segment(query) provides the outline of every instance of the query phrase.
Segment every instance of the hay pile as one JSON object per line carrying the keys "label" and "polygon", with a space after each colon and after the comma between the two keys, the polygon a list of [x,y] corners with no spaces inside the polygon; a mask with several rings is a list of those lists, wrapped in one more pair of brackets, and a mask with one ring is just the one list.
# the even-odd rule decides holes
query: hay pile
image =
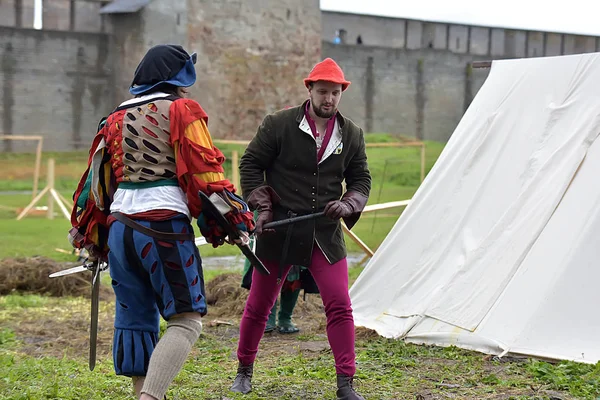
{"label": "hay pile", "polygon": [[[0,260],[0,296],[16,292],[22,293],[47,295],[59,297],[64,296],[79,296],[90,297],[91,291],[91,273],[85,272],[54,278],[47,277],[52,273],[78,265],[77,263],[60,263],[44,257],[34,257],[30,258],[8,258]],[[101,285],[100,290],[101,298],[111,297],[112,290]]]}
{"label": "hay pile", "polygon": [[[249,292],[240,286],[241,278],[241,274],[230,273],[217,275],[215,278],[206,283],[206,300],[209,306],[213,307],[220,312],[217,313],[222,316],[236,317],[242,315]],[[208,310],[211,312],[214,310]]]}
{"label": "hay pile", "polygon": [[358,339],[367,341],[370,340],[375,340],[381,338],[381,336],[375,331],[368,328],[362,327],[356,327],[355,330],[355,337],[358,341]]}
{"label": "hay pile", "polygon": [[[206,284],[206,299],[209,306],[209,312],[217,314],[226,317],[241,317],[248,297],[249,291],[241,287],[242,276],[238,273],[228,273],[217,276]],[[306,301],[303,300],[302,293],[294,310],[294,317],[307,316],[315,314],[323,313],[323,308],[320,297],[315,295],[310,295],[306,297]]]}

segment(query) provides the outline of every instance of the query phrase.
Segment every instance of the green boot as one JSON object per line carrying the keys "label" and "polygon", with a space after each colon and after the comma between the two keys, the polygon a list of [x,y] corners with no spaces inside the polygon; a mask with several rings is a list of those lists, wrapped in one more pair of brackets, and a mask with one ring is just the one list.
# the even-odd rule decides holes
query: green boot
{"label": "green boot", "polygon": [[293,291],[282,291],[281,296],[281,304],[278,317],[279,327],[278,331],[282,334],[290,334],[299,332],[299,328],[296,327],[292,322],[292,315],[300,293],[300,289]]}
{"label": "green boot", "polygon": [[268,333],[274,331],[276,328],[276,317],[277,311],[278,301],[277,299],[274,305],[271,310],[267,323],[265,328],[264,333]]}

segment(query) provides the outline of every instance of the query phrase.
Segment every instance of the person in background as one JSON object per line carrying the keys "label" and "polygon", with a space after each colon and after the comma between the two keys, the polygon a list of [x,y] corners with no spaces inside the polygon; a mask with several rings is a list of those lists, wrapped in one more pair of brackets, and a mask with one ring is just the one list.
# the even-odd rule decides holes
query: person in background
{"label": "person in background", "polygon": [[340,30],[336,30],[336,33],[333,39],[333,43],[336,44],[341,44]]}

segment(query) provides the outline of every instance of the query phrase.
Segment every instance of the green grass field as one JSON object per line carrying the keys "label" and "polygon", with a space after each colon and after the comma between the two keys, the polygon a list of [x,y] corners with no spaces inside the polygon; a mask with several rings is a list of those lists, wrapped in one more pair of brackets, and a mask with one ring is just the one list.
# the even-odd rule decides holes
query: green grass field
{"label": "green grass field", "polygon": [[[68,260],[70,256],[56,251],[55,248],[70,249],[66,237],[71,224],[61,214],[57,214],[55,220],[48,220],[43,216],[28,216],[17,222],[15,218],[17,209],[25,207],[31,200],[31,195],[13,193],[20,191],[30,191],[32,187],[35,158],[32,154],[22,154],[0,153],[0,171],[4,171],[0,178],[0,220],[2,224],[0,231],[0,258],[21,256],[40,255],[59,260]],[[368,148],[369,167],[372,173],[372,189],[369,205],[400,200],[410,199],[420,184],[420,150],[416,148]],[[70,199],[87,162],[87,152],[68,152],[64,153],[44,153],[39,188],[46,186],[46,165],[49,158],[55,158],[56,170],[55,188],[66,198]],[[353,230],[371,249],[375,250],[383,240],[392,227],[403,210],[402,207],[366,214]],[[443,148],[441,144],[434,142],[426,142],[426,171],[430,170]],[[206,246],[201,247],[202,254],[208,256],[220,256],[238,254],[236,247],[226,245],[216,249]],[[368,143],[388,142],[394,139],[390,135],[372,134],[367,136]],[[243,155],[243,146],[223,145],[222,150],[227,157],[233,149]],[[349,252],[361,252],[360,248],[347,237]],[[228,157],[225,166],[226,175],[231,177],[231,157]],[[44,206],[48,203],[44,197],[37,205]],[[43,232],[41,241],[35,232]],[[59,213],[59,207],[55,205],[55,212]]]}
{"label": "green grass field", "polygon": [[[600,399],[600,365],[587,365],[568,362],[552,363],[528,359],[507,361],[452,347],[419,346],[377,336],[372,333],[358,330],[356,344],[358,372],[355,385],[367,399],[396,400],[471,399],[544,399],[549,400]],[[98,363],[93,373],[87,369],[88,299],[68,297],[55,298],[34,294],[11,293],[0,297],[0,398],[12,400],[62,399],[67,400],[133,399],[129,379],[114,376],[110,352],[114,298],[101,301]],[[301,299],[294,320],[302,329],[301,334],[290,337],[275,334],[263,337],[254,376],[254,391],[248,396],[233,395],[227,390],[235,375],[239,315],[233,315],[225,306],[209,308],[204,331],[168,394],[168,399],[335,399],[335,377],[332,354],[326,339],[322,312],[300,311],[310,305],[318,311],[319,298],[313,295],[305,302]],[[14,192],[31,190],[34,159],[30,154],[0,154],[0,258],[43,256],[59,261],[75,261],[75,256],[56,249],[71,250],[66,237],[70,224],[60,213],[53,220],[31,215],[20,221],[15,220],[16,210],[30,203],[31,195]],[[368,148],[368,154],[373,183],[369,205],[412,198],[420,183],[420,156],[417,148]],[[56,187],[66,199],[70,197],[85,166],[87,156],[85,152],[71,153],[44,153],[41,188],[44,184],[46,159],[56,159]],[[404,210],[399,208],[364,215],[353,231],[374,250],[379,246]],[[234,255],[240,253],[235,247],[226,245],[216,249],[204,245],[200,250],[203,257]],[[426,148],[426,171],[430,170],[442,150],[442,145],[428,142]],[[396,140],[389,135],[371,134],[366,137],[370,143]],[[230,271],[218,268],[204,271],[208,283],[217,276]],[[349,269],[350,281],[354,281],[363,269],[360,265]],[[243,151],[240,146],[220,146],[227,157],[232,150]],[[358,253],[360,249],[347,237],[349,252]],[[109,288],[111,278],[105,273],[102,282]],[[232,173],[229,159],[225,165],[228,176]],[[242,277],[233,273],[232,280],[238,282]],[[210,324],[220,319],[227,324]]]}

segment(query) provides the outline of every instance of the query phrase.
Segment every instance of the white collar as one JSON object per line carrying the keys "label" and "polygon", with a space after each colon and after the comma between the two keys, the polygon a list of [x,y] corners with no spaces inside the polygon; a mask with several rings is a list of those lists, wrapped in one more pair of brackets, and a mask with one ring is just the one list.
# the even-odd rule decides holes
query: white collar
{"label": "white collar", "polygon": [[[332,155],[337,148],[342,146],[342,139],[341,128],[338,119],[336,117],[332,135],[319,164]],[[299,129],[307,134],[314,140],[315,140],[305,114],[302,120],[299,125]]]}

